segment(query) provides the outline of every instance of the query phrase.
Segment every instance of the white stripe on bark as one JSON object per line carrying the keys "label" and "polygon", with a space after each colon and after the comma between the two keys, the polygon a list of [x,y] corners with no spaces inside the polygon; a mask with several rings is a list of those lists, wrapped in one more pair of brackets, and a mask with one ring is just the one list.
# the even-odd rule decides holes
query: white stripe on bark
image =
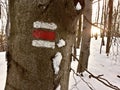
{"label": "white stripe on bark", "polygon": [[42,40],[33,40],[32,42],[32,46],[39,47],[43,47],[50,48],[54,49],[55,47],[55,42],[46,41]]}
{"label": "white stripe on bark", "polygon": [[54,23],[53,22],[49,23],[41,21],[37,21],[33,23],[33,27],[36,28],[41,28],[53,30],[57,29],[57,25]]}

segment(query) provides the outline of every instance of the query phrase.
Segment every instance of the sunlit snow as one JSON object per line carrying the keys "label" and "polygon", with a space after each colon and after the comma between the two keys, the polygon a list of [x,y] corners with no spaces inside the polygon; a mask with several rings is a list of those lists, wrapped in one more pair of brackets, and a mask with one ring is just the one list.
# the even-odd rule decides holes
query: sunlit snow
{"label": "sunlit snow", "polygon": [[[88,70],[93,74],[96,76],[101,75],[103,74],[102,78],[103,78],[107,79],[110,83],[119,87],[120,89],[120,78],[117,77],[117,75],[120,75],[120,55],[119,53],[116,59],[113,59],[113,52],[111,47],[111,49],[110,56],[107,56],[105,52],[105,46],[103,46],[101,55],[100,52],[100,48],[101,42],[101,38],[98,38],[98,40],[95,40],[95,38],[92,38],[91,41],[91,45],[90,54],[89,61]],[[84,81],[83,83],[83,80],[79,77],[73,74],[73,73],[71,70],[70,77],[69,90],[90,90],[90,89]],[[89,78],[89,74],[86,72],[83,73],[84,77],[82,77],[93,89],[94,90],[114,90],[104,85],[100,82],[97,80],[93,78]],[[77,69],[77,66],[78,62],[76,61],[72,61],[71,67],[75,70]],[[79,54],[79,48],[77,51],[77,54]],[[106,41],[106,38],[105,39]]]}

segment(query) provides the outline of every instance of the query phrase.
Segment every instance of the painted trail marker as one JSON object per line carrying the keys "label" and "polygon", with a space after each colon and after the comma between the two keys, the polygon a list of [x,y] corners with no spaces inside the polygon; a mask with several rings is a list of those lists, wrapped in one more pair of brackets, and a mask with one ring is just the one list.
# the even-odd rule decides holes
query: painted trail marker
{"label": "painted trail marker", "polygon": [[33,27],[36,28],[42,28],[46,29],[55,30],[57,29],[57,25],[54,23],[53,22],[51,23],[40,21],[42,22],[39,21],[37,21],[33,23]]}
{"label": "painted trail marker", "polygon": [[46,41],[42,40],[33,40],[32,43],[32,45],[36,47],[40,47],[53,48],[54,50],[55,46],[55,42]]}
{"label": "painted trail marker", "polygon": [[44,21],[41,22],[37,21],[33,23],[33,27],[37,29],[33,30],[32,35],[36,40],[33,40],[32,42],[32,46],[38,47],[53,48],[54,50],[55,46],[55,41],[56,35],[55,30],[57,29],[57,25],[55,23],[51,23],[43,22]]}
{"label": "painted trail marker", "polygon": [[55,32],[53,32],[46,30],[36,29],[38,30],[34,30],[33,33],[33,37],[37,38],[38,39],[48,40],[51,41],[55,40]]}

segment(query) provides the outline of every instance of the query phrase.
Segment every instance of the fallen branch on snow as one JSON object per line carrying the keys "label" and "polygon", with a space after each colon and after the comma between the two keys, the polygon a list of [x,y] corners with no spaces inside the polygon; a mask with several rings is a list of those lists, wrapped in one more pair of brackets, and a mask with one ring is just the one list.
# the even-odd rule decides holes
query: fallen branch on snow
{"label": "fallen branch on snow", "polygon": [[[83,67],[88,74],[90,74],[89,77],[90,79],[91,77],[99,81],[103,84],[110,88],[114,89],[115,90],[120,90],[120,88],[110,83],[107,79],[101,77],[104,75],[100,75],[96,76],[94,75],[84,67]],[[71,54],[78,62],[79,60],[75,55]],[[119,75],[118,74],[118,76],[119,76]]]}
{"label": "fallen branch on snow", "polygon": [[[74,72],[72,73],[75,74],[75,75],[80,77],[83,82],[91,89],[89,90],[96,90],[92,88],[94,87],[89,83],[84,80],[80,74],[76,73],[74,69],[71,68],[70,70]],[[77,86],[78,83],[74,77],[75,83],[74,85]],[[71,90],[72,90],[72,89],[71,88]]]}

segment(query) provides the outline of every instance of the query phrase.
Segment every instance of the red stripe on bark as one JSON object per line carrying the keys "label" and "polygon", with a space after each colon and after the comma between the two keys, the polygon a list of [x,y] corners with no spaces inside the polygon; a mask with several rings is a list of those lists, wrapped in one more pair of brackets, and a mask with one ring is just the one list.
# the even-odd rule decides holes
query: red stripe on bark
{"label": "red stripe on bark", "polygon": [[41,39],[51,41],[55,40],[55,32],[46,30],[47,31],[43,30],[39,30],[41,29],[37,30],[34,30],[32,34],[34,38],[39,39]]}

